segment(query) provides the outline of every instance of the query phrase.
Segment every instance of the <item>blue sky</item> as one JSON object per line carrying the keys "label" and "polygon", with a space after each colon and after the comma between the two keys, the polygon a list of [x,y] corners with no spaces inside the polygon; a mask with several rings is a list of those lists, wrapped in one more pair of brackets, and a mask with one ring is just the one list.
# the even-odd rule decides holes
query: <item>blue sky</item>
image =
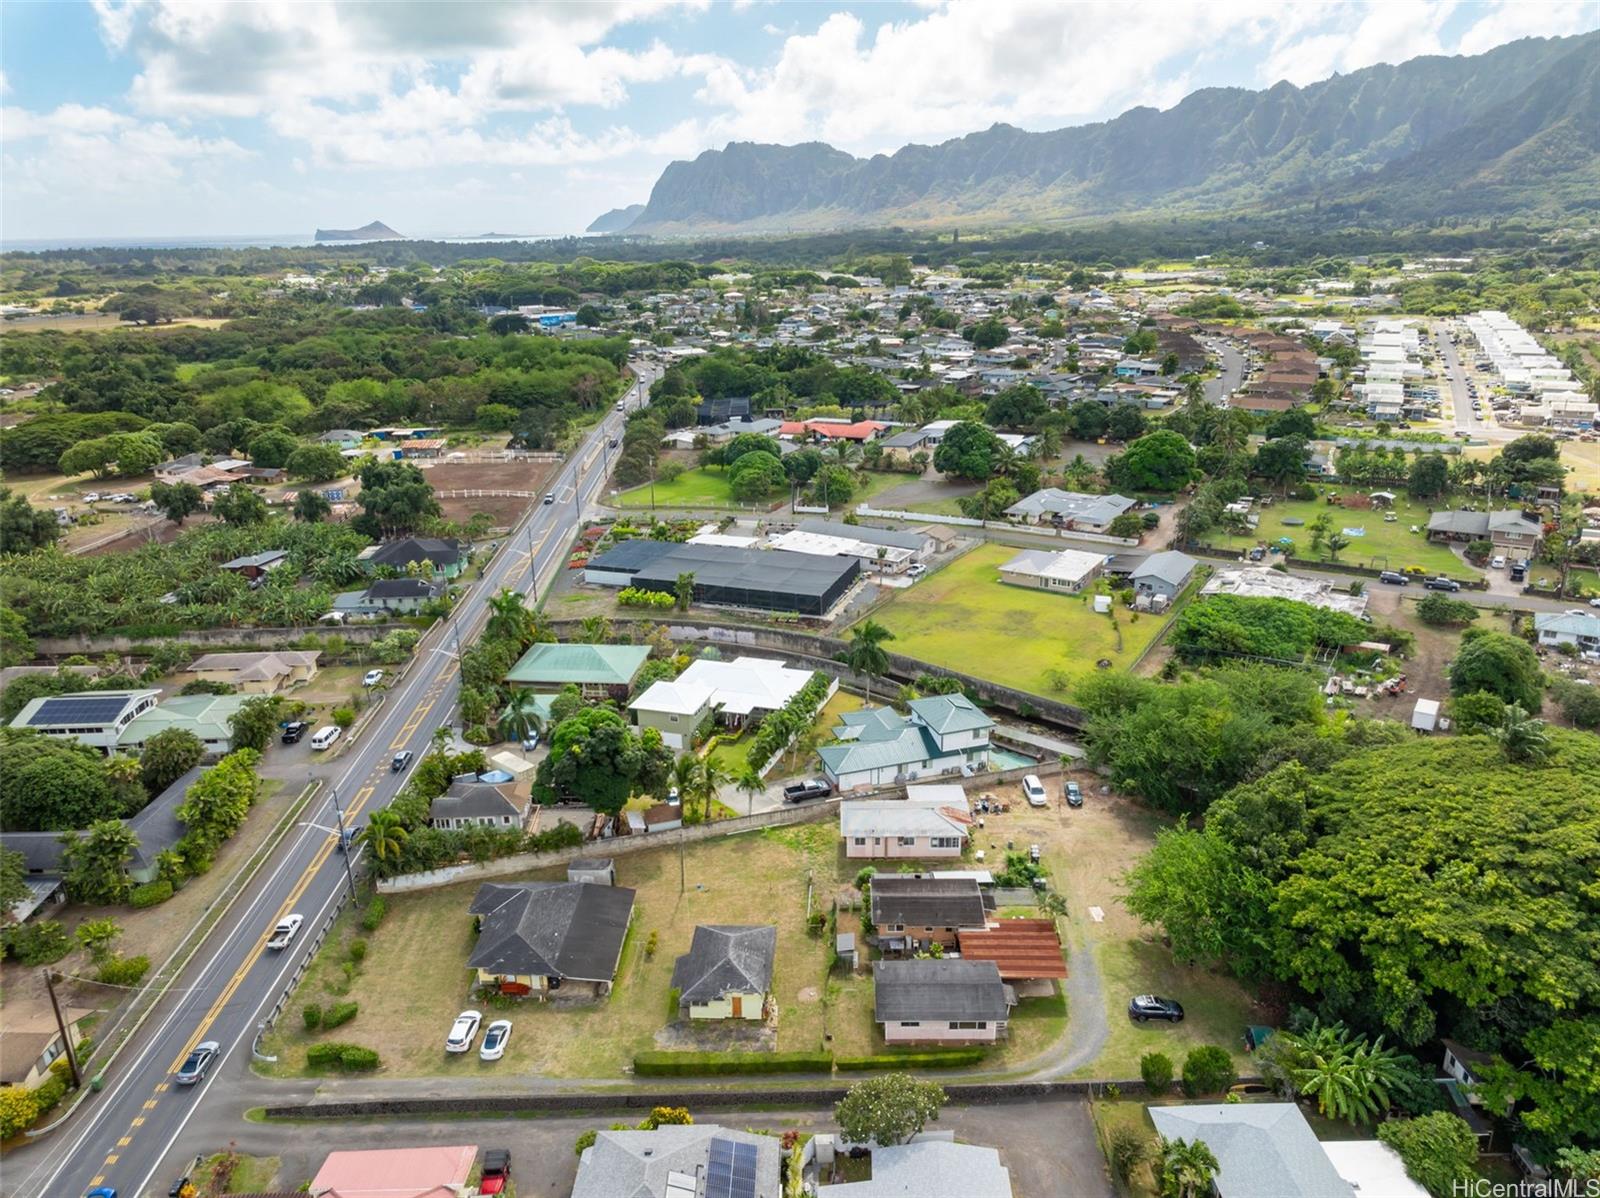
{"label": "blue sky", "polygon": [[1307,84],[1330,74],[1431,53],[1477,53],[1517,37],[1568,34],[1600,27],[1600,0],[1388,0],[1370,5],[1329,0],[1080,0],[947,0],[911,3],[711,3],[707,0],[406,3],[9,0],[0,10],[1,238],[20,239],[289,233],[382,220],[410,235],[577,232],[605,208],[645,200],[663,165],[736,140],[825,141],[860,155],[890,151],[908,142],[936,142],[1003,121],[1034,130],[1105,119],[1139,103],[1167,108],[1197,87]]}

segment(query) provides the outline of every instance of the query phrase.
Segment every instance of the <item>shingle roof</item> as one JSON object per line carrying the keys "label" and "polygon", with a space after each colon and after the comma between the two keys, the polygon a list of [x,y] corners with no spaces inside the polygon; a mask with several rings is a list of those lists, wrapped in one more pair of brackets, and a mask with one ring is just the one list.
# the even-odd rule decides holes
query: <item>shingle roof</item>
{"label": "shingle roof", "polygon": [[436,566],[446,566],[458,561],[462,555],[459,541],[449,539],[409,537],[379,545],[368,560],[377,565],[386,565],[400,567],[425,560],[432,562]]}
{"label": "shingle roof", "polygon": [[446,793],[432,800],[429,813],[432,820],[471,818],[497,818],[509,815],[521,818],[522,809],[497,786],[482,782],[458,781],[452,783]]}
{"label": "shingle roof", "polygon": [[507,680],[513,683],[563,685],[568,683],[622,686],[629,685],[650,654],[649,646],[586,644],[564,644],[540,643],[532,646],[507,674]]}
{"label": "shingle roof", "polygon": [[212,653],[200,656],[187,667],[190,672],[214,671],[235,673],[240,682],[281,677],[302,666],[315,666],[320,658],[320,651],[303,651],[276,650],[263,652]]}
{"label": "shingle roof", "polygon": [[822,1198],[913,1198],[917,1196],[959,1195],[963,1198],[1013,1198],[1008,1169],[1000,1164],[998,1151],[991,1147],[934,1140],[915,1140],[906,1144],[872,1147],[870,1180],[826,1186]]}
{"label": "shingle roof", "polygon": [[1211,1149],[1220,1166],[1214,1182],[1221,1198],[1353,1198],[1353,1188],[1339,1176],[1298,1107],[1290,1102],[1255,1104],[1201,1104],[1149,1107],[1149,1114],[1158,1132],[1167,1139],[1201,1140]]}
{"label": "shingle roof", "polygon": [[1586,637],[1600,637],[1600,615],[1561,613],[1537,613],[1535,617],[1535,629],[1540,632],[1562,633]]}
{"label": "shingle roof", "polygon": [[1099,524],[1109,524],[1111,520],[1134,506],[1135,500],[1118,495],[1093,495],[1066,491],[1056,488],[1045,488],[1026,497],[1006,509],[1006,514],[1035,518],[1044,514],[1060,515],[1065,518]]}
{"label": "shingle roof", "polygon": [[962,960],[990,960],[998,966],[1002,979],[1007,981],[1043,978],[1066,978],[1068,974],[1058,931],[1053,921],[1048,919],[1005,919],[985,929],[960,932],[959,941]]}
{"label": "shingle roof", "polygon": [[689,952],[676,958],[671,985],[679,990],[682,1001],[702,1003],[716,1000],[731,992],[766,993],[770,987],[776,943],[776,926],[701,925],[695,928]]}
{"label": "shingle roof", "polygon": [[614,974],[632,912],[634,890],[574,881],[512,885],[486,883],[479,889],[468,911],[482,917],[481,932],[467,966],[498,974],[549,976],[585,981],[610,981]]}
{"label": "shingle roof", "polygon": [[875,1020],[879,1022],[928,1021],[1006,1021],[1010,1005],[1008,993],[994,962],[957,959],[914,959],[901,961],[883,960],[874,963]]}
{"label": "shingle roof", "polygon": [[880,874],[873,878],[871,885],[871,911],[873,923],[878,926],[981,928],[986,925],[986,914],[978,883],[972,878],[931,878],[892,874]]}
{"label": "shingle roof", "polygon": [[776,1137],[738,1131],[713,1124],[665,1125],[653,1131],[599,1131],[596,1142],[582,1153],[570,1198],[664,1198],[670,1174],[676,1173],[688,1178],[694,1193],[705,1193],[699,1180],[707,1175],[712,1141],[717,1140],[750,1146],[755,1152],[754,1186],[749,1192],[750,1198],[781,1198],[780,1144]]}

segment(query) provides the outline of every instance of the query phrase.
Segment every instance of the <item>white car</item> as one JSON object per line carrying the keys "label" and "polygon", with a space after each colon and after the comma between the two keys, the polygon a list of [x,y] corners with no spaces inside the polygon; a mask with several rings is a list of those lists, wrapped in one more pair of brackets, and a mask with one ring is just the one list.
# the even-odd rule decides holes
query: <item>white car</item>
{"label": "white car", "polygon": [[303,922],[303,916],[297,913],[288,916],[278,923],[267,942],[266,947],[270,950],[282,950],[290,944],[297,934]]}
{"label": "white car", "polygon": [[1042,808],[1048,805],[1046,790],[1038,776],[1029,774],[1022,780],[1022,788],[1025,796],[1030,806]]}
{"label": "white car", "polygon": [[1600,596],[1589,599],[1589,606],[1592,608],[1600,608]]}
{"label": "white car", "polygon": [[480,1048],[480,1059],[487,1061],[500,1060],[503,1056],[512,1032],[512,1024],[510,1020],[501,1019],[492,1022],[486,1030]]}
{"label": "white car", "polygon": [[923,563],[914,563],[907,567],[907,575],[913,578],[919,577],[927,573],[928,567]]}
{"label": "white car", "polygon": [[363,687],[373,687],[382,681],[386,672],[382,669],[374,669],[369,671],[364,675],[363,682]]}
{"label": "white car", "polygon": [[1498,570],[1506,567],[1506,558],[1502,555],[1495,555],[1490,562],[1490,568]]}
{"label": "white car", "polygon": [[447,1038],[445,1048],[449,1053],[463,1053],[470,1050],[481,1022],[481,1013],[475,1010],[467,1010],[458,1015]]}

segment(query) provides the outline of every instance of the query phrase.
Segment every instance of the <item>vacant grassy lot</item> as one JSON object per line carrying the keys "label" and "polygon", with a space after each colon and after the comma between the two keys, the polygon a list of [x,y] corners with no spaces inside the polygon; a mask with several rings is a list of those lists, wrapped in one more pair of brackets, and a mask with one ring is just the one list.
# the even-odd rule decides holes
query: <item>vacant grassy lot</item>
{"label": "vacant grassy lot", "polygon": [[[736,836],[691,847],[686,853],[687,889],[680,894],[678,854],[669,848],[618,857],[619,884],[636,889],[634,917],[610,998],[596,1003],[569,1005],[527,1001],[503,1011],[471,1000],[467,960],[475,937],[467,911],[476,883],[388,897],[389,913],[376,932],[364,934],[347,914],[323,948],[271,1038],[279,1072],[303,1073],[306,1046],[318,1039],[337,1039],[378,1049],[386,1072],[396,1076],[524,1074],[592,1078],[620,1078],[635,1052],[656,1047],[655,1035],[668,1021],[668,998],[674,959],[688,949],[696,924],[775,924],[779,930],[775,975],[778,1050],[816,1050],[822,1043],[821,993],[828,946],[804,930],[808,869],[816,872],[819,894],[831,894],[836,836],[831,822]],[[458,1011],[475,1006],[489,1019],[511,1018],[516,1030],[502,1062],[482,1063],[475,1053],[452,1055],[443,1052],[443,1038]],[[307,1035],[300,1012],[307,1003],[326,1004],[357,1000],[361,1014],[333,1032]],[[364,963],[347,979],[348,944],[361,934],[369,944]],[[564,879],[564,869],[532,876],[542,880]],[[653,956],[646,952],[652,933],[658,940]]]}
{"label": "vacant grassy lot", "polygon": [[1000,583],[997,567],[1020,551],[1004,545],[983,545],[900,593],[871,616],[895,634],[887,649],[1041,695],[1053,694],[1050,681],[1058,671],[1072,677],[1091,671],[1102,657],[1123,668],[1133,662],[1160,630],[1163,621],[1119,610],[1116,619],[1094,613],[1088,597],[1046,593]]}
{"label": "vacant grassy lot", "polygon": [[[1340,552],[1338,561],[1365,566],[1400,569],[1414,564],[1431,573],[1442,572],[1458,577],[1475,577],[1479,574],[1444,546],[1428,542],[1422,532],[1410,532],[1411,527],[1426,528],[1429,516],[1427,506],[1400,493],[1393,509],[1399,519],[1385,523],[1381,510],[1352,510],[1328,505],[1319,492],[1317,500],[1276,502],[1261,511],[1260,525],[1249,535],[1229,535],[1218,530],[1206,535],[1211,544],[1243,550],[1259,544],[1273,544],[1286,535],[1294,542],[1296,557],[1313,559],[1308,525],[1325,511],[1332,516],[1334,532],[1347,528],[1364,530],[1363,535],[1349,538],[1350,544]],[[1285,520],[1299,520],[1299,524],[1285,524]],[[1341,489],[1318,488],[1332,493]],[[1327,557],[1325,548],[1320,556]]]}
{"label": "vacant grassy lot", "polygon": [[[653,487],[655,508],[667,509],[684,508],[695,509],[768,510],[780,503],[787,503],[788,495],[774,495],[768,502],[741,502],[731,495],[726,471],[720,467],[698,467],[687,470],[670,482],[657,481]],[[906,482],[909,476],[904,474],[868,472],[860,476],[849,504],[834,504],[835,509],[852,506]],[[627,509],[652,508],[652,486],[646,484],[618,493],[610,501],[614,506]]]}

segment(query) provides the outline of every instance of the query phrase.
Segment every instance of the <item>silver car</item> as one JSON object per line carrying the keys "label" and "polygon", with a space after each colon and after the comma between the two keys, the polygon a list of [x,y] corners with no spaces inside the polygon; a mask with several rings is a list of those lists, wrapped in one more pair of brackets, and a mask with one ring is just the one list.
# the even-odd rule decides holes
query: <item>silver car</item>
{"label": "silver car", "polygon": [[207,1041],[198,1045],[188,1056],[178,1071],[175,1079],[178,1085],[185,1086],[193,1085],[203,1080],[207,1072],[220,1053],[220,1044],[215,1041]]}

